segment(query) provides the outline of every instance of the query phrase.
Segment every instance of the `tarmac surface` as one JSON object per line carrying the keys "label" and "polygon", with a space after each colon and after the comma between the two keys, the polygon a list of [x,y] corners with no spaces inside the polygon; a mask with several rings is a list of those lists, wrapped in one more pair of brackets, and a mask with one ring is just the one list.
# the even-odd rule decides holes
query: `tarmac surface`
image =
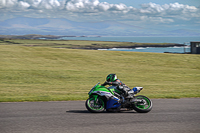
{"label": "tarmac surface", "polygon": [[185,98],[181,99],[152,99],[153,103],[153,109],[148,113],[137,113],[134,111],[123,111],[119,113],[89,113],[85,107],[85,101],[76,101],[54,102],[30,102],[8,103],[0,103],[0,133],[111,133],[122,133],[122,132],[126,133],[130,132],[132,133],[136,132],[145,133],[200,133],[200,98]]}

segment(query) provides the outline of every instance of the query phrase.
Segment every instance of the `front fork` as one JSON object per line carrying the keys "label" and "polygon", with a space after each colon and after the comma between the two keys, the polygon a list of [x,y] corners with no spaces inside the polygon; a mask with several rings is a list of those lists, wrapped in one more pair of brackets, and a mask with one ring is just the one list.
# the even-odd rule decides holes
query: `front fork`
{"label": "front fork", "polygon": [[94,95],[91,97],[94,97],[94,105],[96,105],[98,103],[99,99],[99,95]]}

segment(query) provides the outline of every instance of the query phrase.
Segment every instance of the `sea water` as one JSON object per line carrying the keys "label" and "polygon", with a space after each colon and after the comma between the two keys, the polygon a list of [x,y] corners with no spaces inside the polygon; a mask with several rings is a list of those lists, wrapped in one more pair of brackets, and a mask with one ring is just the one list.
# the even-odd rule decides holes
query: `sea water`
{"label": "sea water", "polygon": [[144,47],[140,47],[136,48],[130,49],[121,48],[123,49],[118,48],[108,49],[106,50],[115,51],[123,51],[138,52],[146,52],[161,53],[169,52],[172,53],[186,53],[190,52],[190,47],[148,47],[142,48]]}
{"label": "sea water", "polygon": [[[64,37],[60,39],[63,40],[83,40],[100,41],[108,41],[125,42],[130,42],[147,43],[169,43],[184,44],[189,45],[191,41],[200,41],[200,37],[90,37],[86,36],[88,37]],[[103,50],[122,51],[142,52],[152,52],[159,53],[168,52],[179,53],[190,52],[190,47],[188,46],[184,47],[145,47],[129,49],[120,48],[120,49],[115,48],[111,49],[100,49]]]}

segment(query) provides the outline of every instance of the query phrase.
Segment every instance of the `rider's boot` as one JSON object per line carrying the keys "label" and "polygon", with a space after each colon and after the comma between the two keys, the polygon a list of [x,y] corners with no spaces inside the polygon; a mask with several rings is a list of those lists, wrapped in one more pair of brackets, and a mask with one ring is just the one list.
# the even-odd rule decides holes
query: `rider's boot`
{"label": "rider's boot", "polygon": [[128,91],[125,92],[125,97],[128,98],[133,98],[133,96],[132,95],[128,93]]}

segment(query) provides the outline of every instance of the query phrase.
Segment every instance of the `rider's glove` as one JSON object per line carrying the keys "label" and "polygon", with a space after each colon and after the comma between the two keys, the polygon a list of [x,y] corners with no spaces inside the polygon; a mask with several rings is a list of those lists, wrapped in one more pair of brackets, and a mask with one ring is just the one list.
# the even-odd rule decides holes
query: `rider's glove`
{"label": "rider's glove", "polygon": [[108,82],[106,81],[100,86],[104,86],[107,85]]}

